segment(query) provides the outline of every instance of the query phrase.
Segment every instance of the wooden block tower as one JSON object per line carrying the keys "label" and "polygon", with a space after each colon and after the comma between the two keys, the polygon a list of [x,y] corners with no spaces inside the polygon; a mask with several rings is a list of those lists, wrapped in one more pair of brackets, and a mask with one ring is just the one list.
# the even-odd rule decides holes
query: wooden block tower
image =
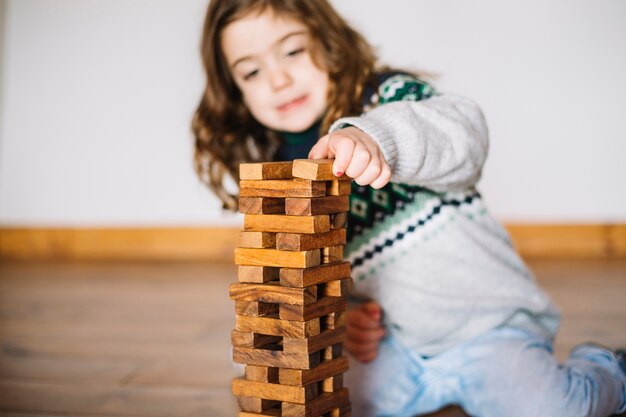
{"label": "wooden block tower", "polygon": [[245,376],[234,380],[232,388],[241,409],[238,417],[350,417],[349,391],[343,387],[343,374],[348,368],[348,360],[342,351],[346,320],[347,296],[351,286],[350,264],[343,261],[343,247],[346,242],[346,222],[349,206],[350,178],[338,178],[332,174],[332,160],[296,160],[292,162],[245,164],[240,165],[240,212],[244,213],[244,230],[240,232],[239,246],[235,251],[235,262],[238,266],[238,282],[230,286],[230,298],[235,300],[236,326],[232,333],[233,355],[234,362],[245,364]]}

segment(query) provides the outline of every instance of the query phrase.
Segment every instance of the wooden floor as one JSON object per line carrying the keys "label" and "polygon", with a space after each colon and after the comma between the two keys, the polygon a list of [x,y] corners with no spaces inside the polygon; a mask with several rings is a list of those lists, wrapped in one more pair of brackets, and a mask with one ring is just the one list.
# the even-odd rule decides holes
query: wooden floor
{"label": "wooden floor", "polygon": [[[174,416],[231,417],[236,415],[236,406],[229,387],[234,371],[230,363],[230,334],[234,321],[234,305],[228,298],[228,285],[235,275],[235,266],[198,264],[4,264],[0,265],[0,416],[40,417],[45,416]],[[626,260],[606,262],[558,261],[531,263],[538,279],[562,309],[564,321],[556,347],[557,355],[562,359],[574,344],[592,340],[611,346],[626,346]]]}

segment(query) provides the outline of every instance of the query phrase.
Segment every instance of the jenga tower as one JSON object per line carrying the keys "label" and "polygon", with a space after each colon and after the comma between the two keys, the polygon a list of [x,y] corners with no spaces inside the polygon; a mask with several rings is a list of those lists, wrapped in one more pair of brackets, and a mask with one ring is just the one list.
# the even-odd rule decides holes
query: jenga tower
{"label": "jenga tower", "polygon": [[350,264],[343,261],[343,246],[346,242],[346,220],[349,207],[350,179],[346,177],[338,178],[332,174],[332,160],[296,160],[292,162],[245,164],[240,165],[240,212],[244,213],[244,230],[240,232],[239,246],[235,251],[235,262],[238,266],[238,282],[230,286],[230,298],[235,300],[236,326],[232,333],[233,356],[234,362],[245,364],[245,377],[234,379],[232,389],[240,405],[239,417],[340,417],[351,416],[348,390],[343,387],[343,374],[348,368],[348,358],[342,354],[346,318],[347,296],[351,286]]}

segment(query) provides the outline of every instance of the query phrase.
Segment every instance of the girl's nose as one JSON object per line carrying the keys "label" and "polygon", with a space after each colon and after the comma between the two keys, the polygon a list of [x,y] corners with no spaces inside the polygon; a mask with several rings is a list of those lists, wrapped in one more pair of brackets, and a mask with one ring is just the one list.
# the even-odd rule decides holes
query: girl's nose
{"label": "girl's nose", "polygon": [[270,81],[271,85],[274,90],[279,90],[289,85],[292,81],[291,77],[287,71],[281,68],[275,68],[271,73],[270,77]]}

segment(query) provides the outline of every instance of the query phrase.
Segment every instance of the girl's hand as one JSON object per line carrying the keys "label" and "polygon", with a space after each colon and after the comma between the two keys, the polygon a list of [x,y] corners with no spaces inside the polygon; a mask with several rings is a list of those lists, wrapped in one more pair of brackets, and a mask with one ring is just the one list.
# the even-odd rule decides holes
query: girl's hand
{"label": "girl's hand", "polygon": [[370,186],[377,189],[381,188],[387,184],[391,177],[391,169],[383,157],[381,149],[372,138],[362,131],[351,126],[332,133],[323,137],[314,145],[309,154],[309,159],[320,159],[335,158],[332,171],[338,176],[345,174],[354,179],[357,184]]}
{"label": "girl's hand", "polygon": [[376,357],[378,352],[378,347],[381,340],[386,334],[385,329],[381,324],[382,312],[380,305],[373,301],[369,301],[354,308],[348,311],[347,316],[347,332],[345,344],[346,350],[356,359],[365,363],[373,361]]}

